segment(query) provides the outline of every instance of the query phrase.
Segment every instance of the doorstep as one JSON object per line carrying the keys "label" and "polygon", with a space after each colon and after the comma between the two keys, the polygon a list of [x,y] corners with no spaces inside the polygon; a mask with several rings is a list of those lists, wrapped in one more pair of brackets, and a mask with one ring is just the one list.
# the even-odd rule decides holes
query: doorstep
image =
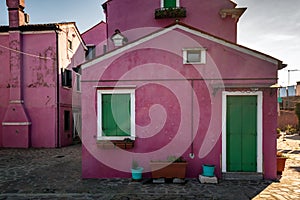
{"label": "doorstep", "polygon": [[227,173],[222,173],[222,179],[225,180],[263,180],[263,175],[262,173],[250,172],[225,172]]}

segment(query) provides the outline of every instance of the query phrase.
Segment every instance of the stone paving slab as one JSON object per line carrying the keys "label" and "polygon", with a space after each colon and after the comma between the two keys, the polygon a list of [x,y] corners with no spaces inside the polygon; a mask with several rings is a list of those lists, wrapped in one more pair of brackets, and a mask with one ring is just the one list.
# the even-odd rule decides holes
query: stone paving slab
{"label": "stone paving slab", "polygon": [[[255,181],[226,181],[222,180],[217,184],[202,184],[196,179],[187,179],[186,184],[154,184],[146,179],[142,182],[133,182],[129,179],[81,179],[81,145],[75,145],[59,149],[0,149],[0,200],[9,199],[18,199],[23,200],[32,199],[36,200],[41,199],[71,199],[130,200],[143,200],[147,199],[151,200],[172,199],[221,199],[228,200],[235,199],[239,200],[258,199],[300,199],[300,158],[299,154],[286,154],[292,157],[287,160],[287,166],[279,182],[272,182],[267,180]],[[286,146],[294,152],[298,151],[297,144],[300,140],[291,140],[292,145],[288,145],[290,140],[287,137],[286,141],[278,140],[278,147],[283,151]]]}

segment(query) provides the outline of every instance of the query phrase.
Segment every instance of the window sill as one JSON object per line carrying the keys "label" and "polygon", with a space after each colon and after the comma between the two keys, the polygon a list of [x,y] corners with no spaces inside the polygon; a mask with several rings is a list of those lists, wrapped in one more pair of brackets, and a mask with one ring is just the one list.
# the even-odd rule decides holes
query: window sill
{"label": "window sill", "polygon": [[63,89],[67,89],[68,90],[72,89],[72,87],[66,86],[62,86]]}
{"label": "window sill", "polygon": [[199,62],[185,62],[182,64],[189,65],[204,65],[207,63]]}
{"label": "window sill", "polygon": [[103,149],[113,149],[117,148],[124,149],[132,149],[134,146],[134,141],[132,140],[98,140],[97,143],[98,147],[102,148]]}

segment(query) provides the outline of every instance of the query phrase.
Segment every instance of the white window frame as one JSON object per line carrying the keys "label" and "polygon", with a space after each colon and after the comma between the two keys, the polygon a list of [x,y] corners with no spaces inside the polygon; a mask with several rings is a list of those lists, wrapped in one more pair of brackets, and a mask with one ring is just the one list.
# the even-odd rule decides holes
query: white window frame
{"label": "white window frame", "polygon": [[[103,90],[99,89],[97,92],[97,140],[123,140],[127,138],[130,138],[131,140],[135,140],[135,93],[135,89],[111,89]],[[130,106],[130,110],[131,116],[130,114],[131,127],[130,136],[119,136],[121,137],[114,136],[110,137],[106,136],[103,136],[102,129],[102,95],[104,94],[130,94],[130,101],[131,99]]]}
{"label": "white window frame", "polygon": [[226,173],[227,171],[227,134],[226,132],[227,128],[226,126],[227,122],[227,96],[257,96],[257,167],[257,173],[263,173],[263,94],[261,91],[253,92],[225,92],[225,90],[222,94],[222,173]]}
{"label": "white window frame", "polygon": [[[176,7],[179,8],[180,6],[180,0],[176,0]],[[161,8],[164,8],[164,0],[161,0]]]}
{"label": "white window frame", "polygon": [[[206,64],[206,49],[201,47],[197,47],[199,48],[184,48],[183,51],[183,64]],[[200,62],[188,62],[188,51],[199,51],[200,53]]]}

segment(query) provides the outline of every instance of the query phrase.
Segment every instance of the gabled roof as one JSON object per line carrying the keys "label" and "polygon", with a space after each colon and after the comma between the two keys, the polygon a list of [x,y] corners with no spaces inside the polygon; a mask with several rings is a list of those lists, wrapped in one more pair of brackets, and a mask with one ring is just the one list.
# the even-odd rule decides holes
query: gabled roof
{"label": "gabled roof", "polygon": [[95,28],[99,25],[102,24],[106,24],[106,22],[102,21],[101,21],[92,27],[88,29],[82,33],[80,34],[83,35]]}
{"label": "gabled roof", "polygon": [[230,48],[235,50],[255,57],[259,59],[267,61],[276,65],[278,65],[278,70],[285,67],[280,60],[268,55],[252,49],[246,47],[232,42],[205,32],[196,28],[180,22],[175,23],[170,25],[164,28],[162,28],[155,32],[149,34],[145,36],[127,44],[121,47],[108,52],[107,53],[87,62],[82,64],[81,67],[82,69],[87,68],[95,64],[125,51],[143,43],[153,39],[162,35],[170,31],[177,29],[182,30],[189,33],[208,40]]}
{"label": "gabled roof", "polygon": [[79,38],[80,41],[84,48],[85,50],[86,48],[86,46],[84,41],[83,41],[79,31],[77,27],[75,22],[62,22],[60,23],[39,24],[30,24],[12,28],[8,26],[0,26],[0,34],[1,32],[3,33],[11,31],[32,32],[30,31],[62,31],[61,26],[70,25],[74,26],[75,30],[76,33]]}

